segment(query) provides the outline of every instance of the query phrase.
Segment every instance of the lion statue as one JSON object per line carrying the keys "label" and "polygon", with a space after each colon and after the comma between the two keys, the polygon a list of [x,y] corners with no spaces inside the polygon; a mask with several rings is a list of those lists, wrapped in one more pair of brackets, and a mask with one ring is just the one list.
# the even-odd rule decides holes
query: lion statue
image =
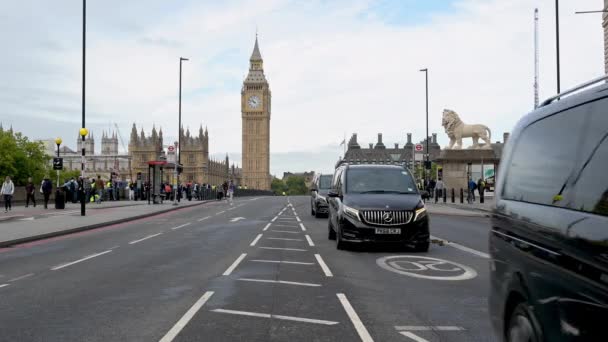
{"label": "lion statue", "polygon": [[[471,124],[473,125],[466,124],[460,119],[458,114],[454,110],[445,109],[443,112],[442,125],[445,129],[446,133],[450,139],[449,145],[446,149],[462,149],[462,139],[465,138],[471,137],[473,141],[473,145],[469,148],[477,149],[478,148],[491,148],[491,131],[487,126],[480,124]],[[479,139],[482,139],[486,143],[483,145],[479,145]]]}

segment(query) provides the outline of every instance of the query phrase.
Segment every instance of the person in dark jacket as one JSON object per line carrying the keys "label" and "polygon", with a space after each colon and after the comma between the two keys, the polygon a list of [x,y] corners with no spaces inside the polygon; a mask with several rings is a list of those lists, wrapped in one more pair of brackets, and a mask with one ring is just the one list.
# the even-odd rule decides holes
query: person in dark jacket
{"label": "person in dark jacket", "polygon": [[48,203],[50,196],[52,192],[52,183],[50,179],[46,177],[43,181],[42,186],[41,186],[43,194],[44,200],[44,208],[48,210]]}
{"label": "person in dark jacket", "polygon": [[28,207],[31,199],[32,202],[34,207],[36,207],[35,193],[36,189],[31,177],[30,176],[26,185],[26,207]]}

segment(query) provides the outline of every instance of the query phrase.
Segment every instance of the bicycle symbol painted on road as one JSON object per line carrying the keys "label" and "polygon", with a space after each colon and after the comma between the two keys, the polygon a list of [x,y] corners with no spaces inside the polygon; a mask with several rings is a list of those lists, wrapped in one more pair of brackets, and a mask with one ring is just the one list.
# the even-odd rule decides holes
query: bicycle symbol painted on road
{"label": "bicycle symbol painted on road", "polygon": [[388,256],[377,259],[377,265],[386,270],[396,273],[422,279],[443,280],[466,280],[475,278],[478,274],[472,267],[449,261],[435,258],[412,255],[398,255],[396,256]]}

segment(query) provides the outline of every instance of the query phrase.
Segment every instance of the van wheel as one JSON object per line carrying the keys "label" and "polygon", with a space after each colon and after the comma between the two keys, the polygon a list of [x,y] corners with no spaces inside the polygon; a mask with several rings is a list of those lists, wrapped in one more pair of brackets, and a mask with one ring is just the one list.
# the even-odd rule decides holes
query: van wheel
{"label": "van wheel", "polygon": [[527,303],[523,302],[517,305],[512,314],[509,320],[507,334],[507,342],[535,342],[539,341],[538,334],[533,324],[530,311],[529,311]]}
{"label": "van wheel", "polygon": [[342,239],[340,230],[338,225],[338,227],[337,229],[334,233],[336,237],[336,246],[337,250],[345,250],[346,248],[346,241],[345,243]]}
{"label": "van wheel", "polygon": [[311,202],[311,214],[312,216],[316,216],[315,209],[314,211],[314,206]]}
{"label": "van wheel", "polygon": [[335,240],[336,238],[336,233],[333,228],[331,222],[331,220],[328,220],[328,239],[331,240]]}

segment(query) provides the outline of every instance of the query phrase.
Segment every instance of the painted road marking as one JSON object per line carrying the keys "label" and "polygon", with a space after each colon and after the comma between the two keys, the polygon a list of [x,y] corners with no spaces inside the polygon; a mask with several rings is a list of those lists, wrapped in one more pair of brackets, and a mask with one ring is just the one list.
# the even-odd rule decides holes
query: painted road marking
{"label": "painted road marking", "polygon": [[162,233],[163,232],[147,236],[141,239],[135,240],[128,243],[130,244],[135,244],[148,239],[158,236],[162,234]]}
{"label": "painted road marking", "polygon": [[314,287],[320,287],[321,285],[322,284],[306,283],[300,282],[284,281],[278,280],[262,279],[244,278],[240,278],[237,280],[242,281],[256,282],[269,283],[275,283],[291,285],[303,286]]}
{"label": "painted road marking", "polygon": [[297,228],[297,225],[293,226],[295,225],[286,225],[276,224],[273,226],[278,227],[284,227],[293,228]]}
{"label": "painted road marking", "polygon": [[286,248],[268,247],[257,247],[262,249],[279,250],[297,251],[306,251],[308,250],[302,249],[290,248]]}
{"label": "painted road marking", "polygon": [[398,330],[420,331],[462,331],[466,330],[462,327],[456,326],[395,326],[395,329]]}
{"label": "painted road marking", "polygon": [[322,269],[324,273],[327,277],[332,277],[333,275],[329,268],[320,255],[321,254],[315,254],[315,257],[317,261]]}
{"label": "painted road marking", "polygon": [[34,273],[29,273],[31,274],[28,274],[21,276],[8,280],[8,282],[12,282],[24,279],[30,277],[34,275]]}
{"label": "painted road marking", "polygon": [[311,247],[315,246],[315,245],[311,238],[307,233],[305,236],[305,237],[310,247],[311,245]]}
{"label": "painted road marking", "polygon": [[300,216],[296,216],[296,218],[298,222],[302,222],[300,218],[298,217]]}
{"label": "painted road marking", "polygon": [[346,297],[343,293],[338,293],[337,296],[354,326],[359,336],[363,342],[373,342],[372,338],[352,306]]}
{"label": "painted road marking", "polygon": [[322,320],[305,318],[290,316],[279,315],[259,313],[253,312],[242,311],[221,309],[215,309],[210,311],[214,312],[230,314],[247,316],[264,318],[268,318],[300,322],[317,324],[328,325],[335,325],[340,322]]}
{"label": "painted road marking", "polygon": [[302,224],[304,223],[300,223],[300,228],[301,226],[302,231],[306,231],[306,229],[304,225]]}
{"label": "painted road marking", "polygon": [[196,220],[199,222],[206,220],[210,218],[210,216],[205,216],[207,217],[204,217],[200,219]]}
{"label": "painted road marking", "polygon": [[490,255],[487,253],[482,252],[459,244],[454,242],[451,242],[447,240],[438,237],[432,236],[431,235],[431,239],[439,240],[443,242],[443,243],[452,247],[472,254],[483,258],[489,259]]}
{"label": "painted road marking", "polygon": [[272,220],[271,218],[271,222],[275,222],[277,220],[278,216],[275,216]]}
{"label": "painted road marking", "polygon": [[455,262],[434,258],[412,255],[397,255],[395,256],[388,256],[377,259],[376,263],[379,267],[392,272],[417,278],[425,279],[453,281],[473,279],[477,276],[477,272],[473,268]]}
{"label": "painted road marking", "polygon": [[258,234],[256,238],[251,242],[250,246],[255,246],[256,244],[260,239],[263,235],[264,234]]}
{"label": "painted road marking", "polygon": [[159,340],[159,342],[169,342],[173,341],[180,332],[200,309],[209,299],[214,293],[213,291],[208,291],[193,305],[167,333],[164,337]]}
{"label": "painted road marking", "polygon": [[230,275],[239,264],[246,256],[248,254],[244,253],[240,255],[233,263],[223,274],[225,276]]}
{"label": "painted road marking", "polygon": [[266,231],[272,224],[273,223],[268,223],[263,229],[263,231]]}
{"label": "painted road marking", "polygon": [[81,262],[84,261],[112,252],[112,250],[108,250],[106,251],[87,256],[83,258],[79,259],[75,261],[60,265],[51,268],[51,270],[55,271]]}
{"label": "painted road marking", "polygon": [[429,342],[429,341],[415,334],[408,331],[403,331],[399,333],[417,342]]}
{"label": "painted road marking", "polygon": [[190,225],[192,223],[185,223],[187,224],[183,224],[179,226],[171,228],[172,230],[176,230]]}
{"label": "painted road marking", "polygon": [[11,285],[9,284],[0,284],[0,288],[5,287]]}
{"label": "painted road marking", "polygon": [[215,214],[217,215],[220,215],[226,212],[226,210],[224,210],[222,211],[219,212]]}
{"label": "painted road marking", "polygon": [[303,241],[302,239],[290,238],[268,238],[266,239],[277,240],[294,241]]}
{"label": "painted road marking", "polygon": [[246,218],[242,217],[238,217],[231,219],[230,222],[237,222],[241,220],[243,220]]}
{"label": "painted road marking", "polygon": [[250,260],[253,262],[272,263],[281,263],[288,264],[307,265],[314,265],[314,263],[310,262],[300,262],[290,261],[272,260],[259,260],[255,259],[257,260]]}
{"label": "painted road marking", "polygon": [[300,234],[300,232],[298,231],[292,231],[276,230],[270,230],[270,232],[288,233],[295,234]]}

